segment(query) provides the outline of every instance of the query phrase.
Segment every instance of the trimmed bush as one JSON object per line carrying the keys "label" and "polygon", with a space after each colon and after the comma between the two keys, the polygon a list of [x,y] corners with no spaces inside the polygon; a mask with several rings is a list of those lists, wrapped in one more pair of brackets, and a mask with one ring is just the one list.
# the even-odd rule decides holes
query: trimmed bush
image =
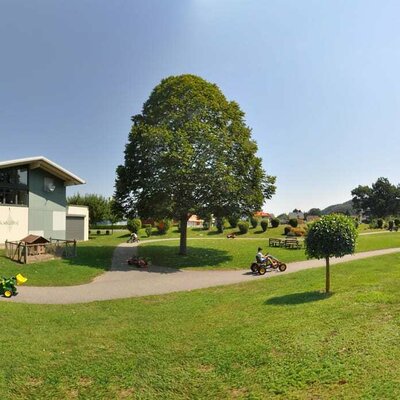
{"label": "trimmed bush", "polygon": [[150,225],[148,226],[146,226],[145,231],[145,232],[148,238],[149,237],[152,235],[152,226]]}
{"label": "trimmed bush", "polygon": [[250,223],[253,229],[254,229],[258,226],[259,220],[257,217],[252,216],[251,218],[250,216]]}
{"label": "trimmed bush", "polygon": [[108,230],[106,230],[106,235],[110,235],[110,231]]}
{"label": "trimmed bush", "polygon": [[293,218],[289,219],[289,225],[294,228],[296,228],[298,225],[298,220],[296,218]]}
{"label": "trimmed bush", "polygon": [[264,219],[262,220],[261,220],[260,224],[263,231],[264,232],[266,232],[268,227],[268,220]]}
{"label": "trimmed bush", "polygon": [[388,223],[388,228],[391,232],[394,228],[394,221],[392,220],[391,219]]}
{"label": "trimmed bush", "polygon": [[242,220],[238,222],[238,227],[241,234],[245,234],[248,233],[249,227],[249,222],[247,221]]}
{"label": "trimmed bush", "polygon": [[290,226],[285,226],[284,229],[284,235],[288,235],[292,230],[292,227]]}
{"label": "trimmed bush", "polygon": [[164,219],[157,222],[157,229],[159,234],[166,234],[170,228],[171,228],[172,224],[171,220],[167,219]]}
{"label": "trimmed bush", "polygon": [[98,235],[102,234],[101,233],[100,229],[99,231],[98,229],[96,233],[98,234],[96,235]]}
{"label": "trimmed bush", "polygon": [[384,224],[384,223],[383,219],[379,218],[377,221],[377,227],[378,229],[382,229]]}
{"label": "trimmed bush", "polygon": [[231,228],[236,228],[239,221],[239,218],[235,215],[233,215],[228,217],[228,221]]}
{"label": "trimmed bush", "polygon": [[395,226],[398,227],[400,226],[400,219],[396,218],[394,221]]}
{"label": "trimmed bush", "polygon": [[298,228],[293,228],[292,231],[295,235],[296,236],[300,237],[305,236],[306,232],[304,228],[302,228],[296,227]]}
{"label": "trimmed bush", "polygon": [[142,226],[141,220],[137,218],[133,218],[135,219],[129,219],[127,222],[127,226],[128,230],[132,233],[138,233]]}
{"label": "trimmed bush", "polygon": [[278,227],[280,223],[279,219],[277,218],[272,218],[271,221],[271,226],[274,228]]}

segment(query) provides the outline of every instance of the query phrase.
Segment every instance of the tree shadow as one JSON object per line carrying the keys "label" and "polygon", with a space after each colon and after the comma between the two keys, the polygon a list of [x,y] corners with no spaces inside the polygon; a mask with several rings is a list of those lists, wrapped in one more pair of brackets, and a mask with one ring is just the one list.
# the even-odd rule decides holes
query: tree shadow
{"label": "tree shadow", "polygon": [[259,231],[255,231],[254,234],[259,234],[266,233],[262,230],[257,230]]}
{"label": "tree shadow", "polygon": [[331,297],[333,293],[328,293],[317,291],[312,291],[308,292],[295,293],[277,297],[269,298],[271,299],[266,300],[264,304],[273,305],[290,305],[301,304],[318,301],[325,300]]}
{"label": "tree shadow", "polygon": [[177,254],[179,248],[176,247],[153,244],[138,248],[139,256],[150,258],[153,265],[161,267],[178,269],[193,268],[197,268],[213,266],[217,267],[222,264],[231,261],[232,257],[228,251],[211,248],[187,247],[187,255],[185,256]]}

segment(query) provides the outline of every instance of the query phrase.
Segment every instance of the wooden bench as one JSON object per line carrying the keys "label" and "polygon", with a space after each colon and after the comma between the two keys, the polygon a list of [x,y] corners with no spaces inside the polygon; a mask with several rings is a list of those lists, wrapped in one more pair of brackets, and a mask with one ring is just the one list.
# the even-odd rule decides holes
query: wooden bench
{"label": "wooden bench", "polygon": [[269,241],[269,246],[272,247],[281,247],[282,245],[282,239],[272,238],[270,238]]}
{"label": "wooden bench", "polygon": [[292,238],[288,239],[283,240],[283,247],[291,249],[301,249],[302,247],[302,241],[301,243],[298,239]]}

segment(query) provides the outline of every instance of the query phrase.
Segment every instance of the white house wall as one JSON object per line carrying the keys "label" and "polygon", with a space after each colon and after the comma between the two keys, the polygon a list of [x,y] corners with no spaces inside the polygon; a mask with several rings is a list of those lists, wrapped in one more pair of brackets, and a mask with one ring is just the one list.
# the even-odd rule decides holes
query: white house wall
{"label": "white house wall", "polygon": [[4,206],[0,206],[0,244],[4,243],[6,240],[10,241],[14,241],[22,239],[28,235],[28,208],[26,207]]}

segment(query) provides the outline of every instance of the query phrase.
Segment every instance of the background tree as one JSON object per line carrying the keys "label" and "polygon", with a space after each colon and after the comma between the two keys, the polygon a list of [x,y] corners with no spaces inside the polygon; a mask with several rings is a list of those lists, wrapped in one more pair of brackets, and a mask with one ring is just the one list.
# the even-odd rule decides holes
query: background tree
{"label": "background tree", "polygon": [[111,226],[112,232],[113,234],[114,225],[119,221],[123,219],[123,212],[116,202],[114,198],[110,198],[108,204],[108,214],[107,219],[111,222]]}
{"label": "background tree", "polygon": [[354,208],[373,218],[384,218],[391,215],[398,215],[400,211],[400,187],[391,184],[387,178],[380,177],[376,182],[372,184],[372,187],[360,185],[351,192],[353,199],[352,199]]}
{"label": "background tree", "polygon": [[308,212],[307,214],[309,215],[316,216],[320,216],[322,215],[322,211],[318,208],[311,208]]}
{"label": "background tree", "polygon": [[315,258],[319,259],[324,258],[326,262],[326,293],[330,292],[330,266],[329,261],[330,257],[343,257],[344,255],[354,253],[357,235],[355,225],[353,220],[345,215],[333,214],[323,217],[319,220],[311,224],[305,239],[306,253],[309,258]]}
{"label": "background tree", "polygon": [[125,151],[125,163],[117,168],[115,199],[124,209],[126,215],[139,215],[145,218],[173,218],[180,221],[180,254],[186,254],[187,230],[187,221],[191,214],[203,215],[211,212],[216,219],[235,214],[249,214],[256,210],[261,209],[264,201],[272,196],[275,191],[275,177],[266,175],[261,164],[261,159],[256,156],[257,145],[251,138],[251,130],[245,125],[244,116],[237,103],[227,100],[217,86],[193,75],[182,75],[164,79],[153,91],[143,107],[142,113],[132,117],[133,124]]}
{"label": "background tree", "polygon": [[109,201],[104,197],[100,195],[96,194],[86,194],[82,196],[79,193],[74,195],[67,198],[67,203],[70,205],[81,205],[88,206],[89,210],[89,217],[90,225],[93,226],[102,221],[108,219],[110,212],[109,205]]}

